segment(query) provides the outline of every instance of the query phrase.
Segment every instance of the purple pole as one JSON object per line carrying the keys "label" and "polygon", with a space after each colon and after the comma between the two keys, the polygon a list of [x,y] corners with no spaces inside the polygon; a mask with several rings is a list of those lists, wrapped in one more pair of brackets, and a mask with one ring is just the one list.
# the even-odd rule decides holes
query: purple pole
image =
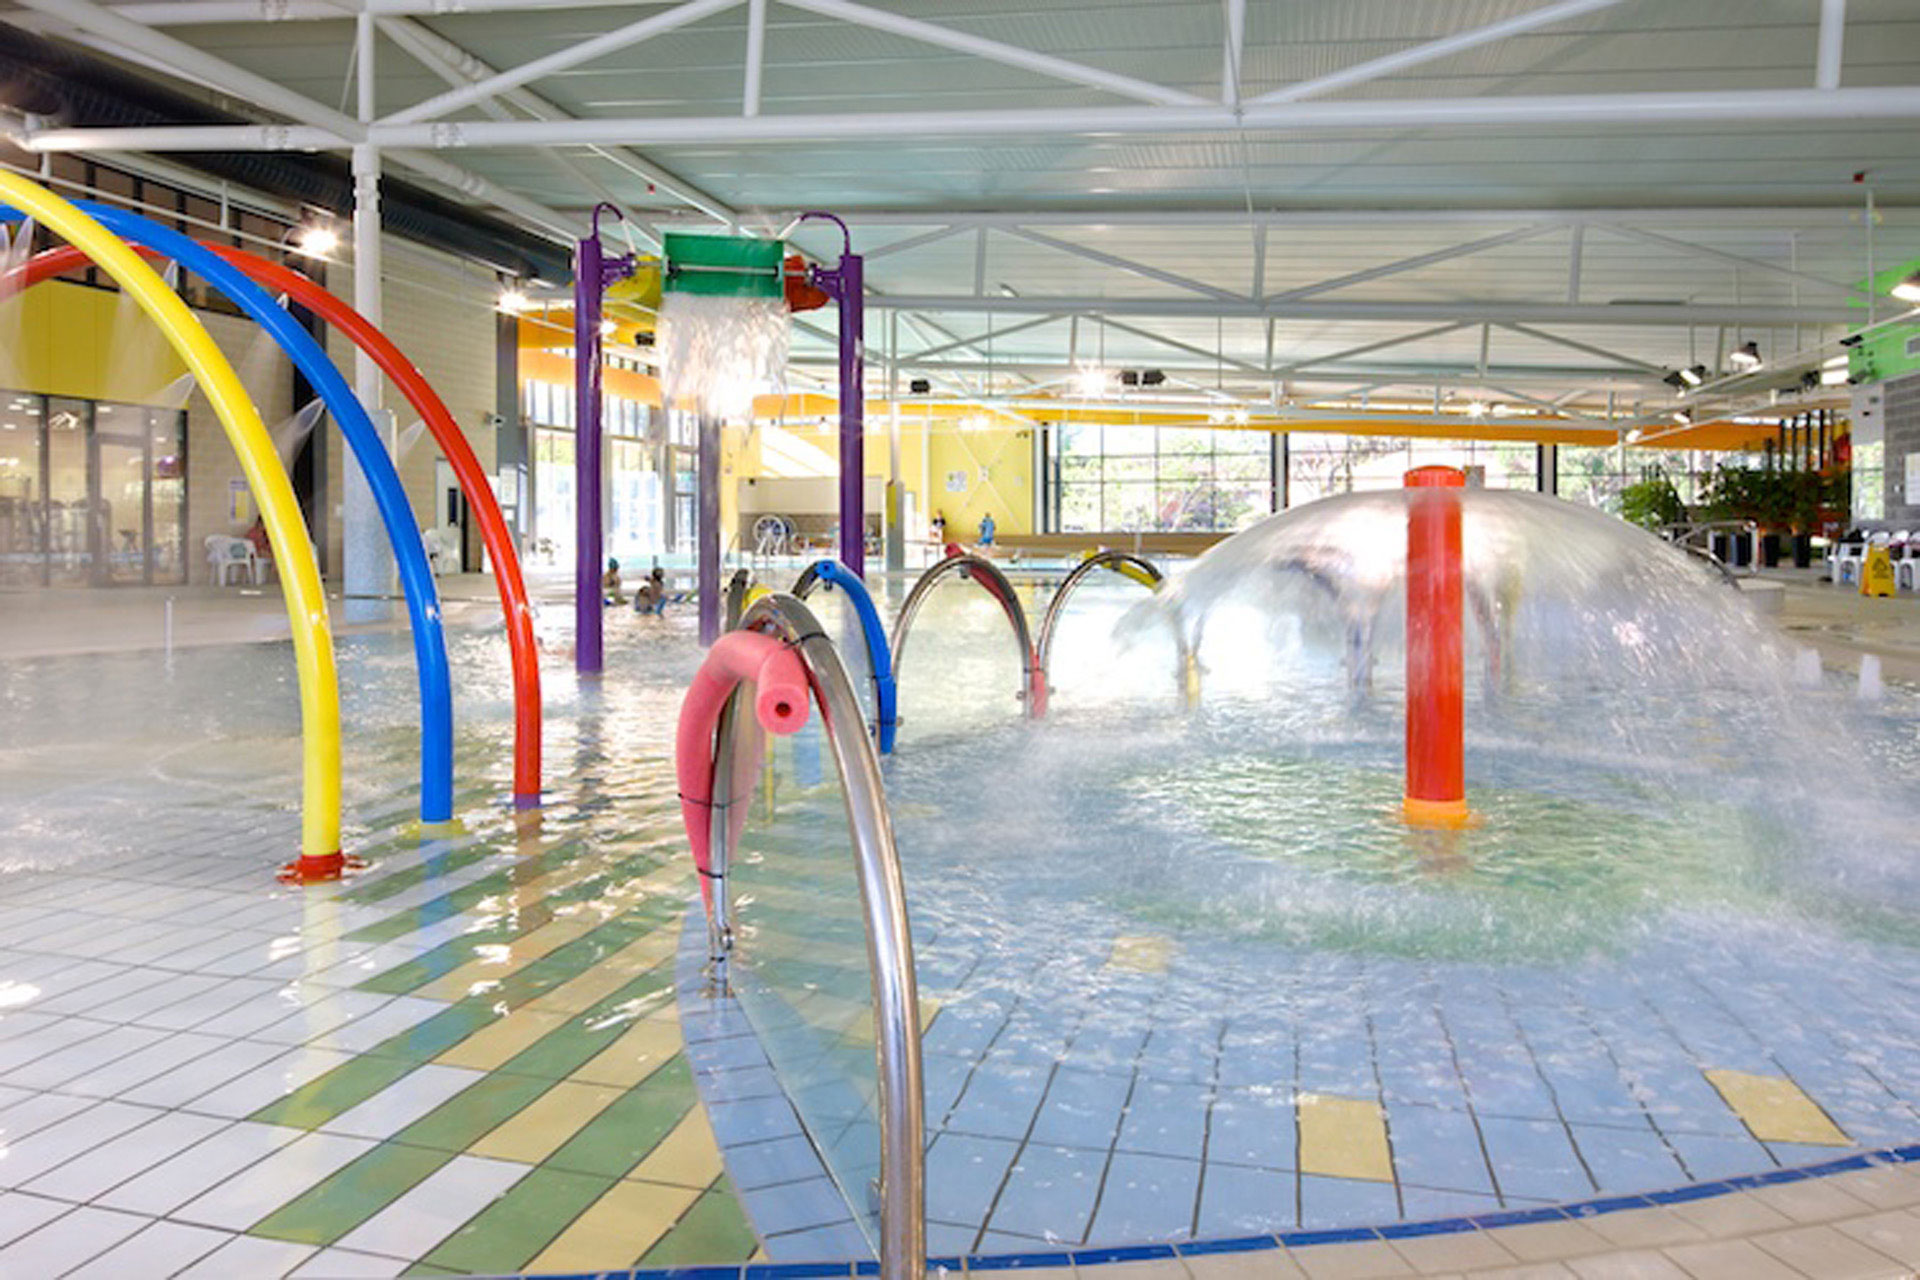
{"label": "purple pole", "polygon": [[828,219],[841,227],[845,247],[837,269],[814,268],[813,281],[837,300],[839,325],[839,389],[840,411],[839,459],[839,556],[843,564],[857,577],[864,577],[864,258],[851,252],[851,237],[843,221],[830,213],[808,212],[801,219]]}
{"label": "purple pole", "polygon": [[623,217],[616,207],[603,203],[594,208],[589,236],[577,242],[575,261],[575,375],[576,397],[575,483],[576,493],[576,671],[584,674],[603,671],[603,519],[601,485],[603,466],[601,335],[601,299],[606,287],[630,274],[634,264],[631,255],[606,261],[598,238],[598,224],[602,211]]}

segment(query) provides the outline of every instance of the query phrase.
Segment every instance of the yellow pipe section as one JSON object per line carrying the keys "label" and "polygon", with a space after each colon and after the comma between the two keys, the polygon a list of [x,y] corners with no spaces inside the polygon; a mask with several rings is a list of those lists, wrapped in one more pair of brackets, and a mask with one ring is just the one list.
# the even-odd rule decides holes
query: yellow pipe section
{"label": "yellow pipe section", "polygon": [[70,203],[32,182],[0,169],[0,202],[14,207],[75,246],[112,277],[162,331],[204,390],[234,447],[273,546],[290,621],[298,675],[303,727],[303,797],[301,857],[333,859],[341,850],[341,749],[338,683],[328,616],[314,553],[290,481],[281,466],[271,436],[234,371],[207,332],[160,276],[124,243]]}

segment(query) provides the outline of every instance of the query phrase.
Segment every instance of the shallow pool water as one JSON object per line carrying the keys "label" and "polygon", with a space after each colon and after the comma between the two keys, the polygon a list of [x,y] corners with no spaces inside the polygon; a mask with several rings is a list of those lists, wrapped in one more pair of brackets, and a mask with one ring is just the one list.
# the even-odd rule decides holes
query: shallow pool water
{"label": "shallow pool water", "polygon": [[[1365,1225],[1646,1191],[1815,1160],[1838,1150],[1912,1140],[1920,1122],[1920,902],[1897,779],[1919,762],[1911,698],[1864,708],[1845,687],[1793,688],[1786,657],[1734,615],[1717,622],[1754,642],[1718,687],[1683,689],[1654,670],[1573,678],[1520,663],[1470,694],[1467,796],[1480,821],[1466,832],[1413,832],[1401,822],[1396,654],[1383,652],[1368,690],[1350,689],[1338,648],[1258,624],[1245,651],[1220,641],[1199,712],[1177,711],[1171,640],[1139,624],[1113,629],[1142,593],[1116,580],[1079,598],[1061,638],[1052,715],[1039,725],[1018,720],[1017,671],[997,608],[964,588],[944,589],[928,604],[902,677],[903,746],[885,767],[909,889],[924,1005],[932,1249],[988,1252]],[[775,754],[774,808],[742,877],[772,897],[789,877],[852,918],[836,789]],[[838,952],[814,947],[810,990],[857,994],[865,979],[855,933]],[[763,914],[769,934],[798,933],[799,905]]]}

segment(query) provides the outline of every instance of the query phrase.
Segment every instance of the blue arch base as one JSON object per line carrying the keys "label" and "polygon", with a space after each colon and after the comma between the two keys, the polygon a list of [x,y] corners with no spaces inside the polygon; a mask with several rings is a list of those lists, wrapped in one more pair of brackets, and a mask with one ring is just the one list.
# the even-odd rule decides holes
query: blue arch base
{"label": "blue arch base", "polygon": [[822,559],[808,566],[794,585],[793,594],[803,600],[816,583],[845,591],[859,618],[868,652],[875,690],[876,723],[874,727],[877,748],[882,755],[892,753],[897,727],[897,694],[886,630],[870,593],[862,580],[837,560]]}
{"label": "blue arch base", "polygon": [[[241,271],[189,237],[122,209],[79,201],[77,206],[119,238],[169,258],[215,287],[272,337],[322,397],[365,475],[393,547],[408,610],[417,666],[422,718],[420,819],[426,825],[445,824],[453,819],[453,744],[450,674],[439,603],[422,538],[395,467],[372,420],[340,372],[305,328]],[[18,212],[0,210],[0,220],[20,221]]]}

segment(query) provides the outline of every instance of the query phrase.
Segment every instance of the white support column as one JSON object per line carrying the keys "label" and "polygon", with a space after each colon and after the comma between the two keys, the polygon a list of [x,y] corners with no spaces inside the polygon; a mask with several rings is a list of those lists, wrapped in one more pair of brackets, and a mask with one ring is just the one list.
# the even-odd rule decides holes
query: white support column
{"label": "white support column", "polygon": [[1822,0],[1816,60],[1816,88],[1823,90],[1836,90],[1840,87],[1845,22],[1846,0]]}
{"label": "white support column", "polygon": [[[350,458],[343,469],[343,618],[347,623],[380,622],[391,616],[390,598],[396,589],[394,556],[363,468]],[[380,192],[381,162],[378,148],[363,142],[352,149],[354,266],[354,307],[376,328],[383,324]],[[355,347],[355,393],[381,430],[383,447],[392,450],[393,423],[382,407],[383,375],[367,353]],[[374,29],[372,15],[364,10],[356,18],[356,66],[359,116],[364,120],[372,117],[374,106]]]}
{"label": "white support column", "polygon": [[753,117],[760,114],[767,0],[750,0],[745,61],[742,116]]}
{"label": "white support column", "polygon": [[1246,8],[1245,0],[1224,0],[1225,12],[1225,41],[1221,93],[1222,104],[1237,108],[1242,98],[1241,74]]}

